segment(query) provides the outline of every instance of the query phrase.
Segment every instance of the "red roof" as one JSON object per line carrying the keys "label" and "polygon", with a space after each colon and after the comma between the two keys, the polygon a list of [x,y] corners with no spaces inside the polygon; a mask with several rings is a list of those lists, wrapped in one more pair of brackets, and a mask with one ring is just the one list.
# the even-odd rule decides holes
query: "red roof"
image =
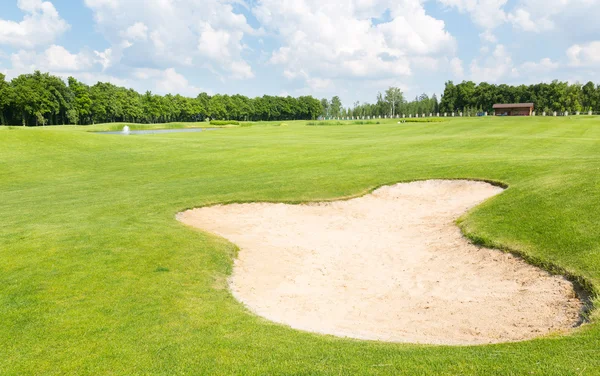
{"label": "red roof", "polygon": [[492,107],[495,109],[501,109],[520,108],[532,108],[534,107],[534,103],[519,103],[517,104],[496,104]]}

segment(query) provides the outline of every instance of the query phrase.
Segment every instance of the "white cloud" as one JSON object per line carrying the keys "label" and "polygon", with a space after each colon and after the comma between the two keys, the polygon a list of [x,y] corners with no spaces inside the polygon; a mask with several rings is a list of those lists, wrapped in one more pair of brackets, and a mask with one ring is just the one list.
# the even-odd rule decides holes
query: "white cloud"
{"label": "white cloud", "polygon": [[[83,82],[92,85],[99,81],[112,83],[119,86],[130,87],[142,92],[150,88],[160,94],[166,94],[170,93],[195,96],[200,93],[201,89],[190,84],[188,80],[174,68],[158,69],[135,68],[128,71],[128,77],[118,77],[93,71],[99,65],[106,64],[106,60],[95,58],[90,52],[84,51],[73,54],[61,46],[53,45],[40,54],[33,51],[22,50],[9,56],[13,67],[7,71],[7,77],[12,78],[21,74],[30,73],[35,70],[39,70],[53,74],[63,78],[73,75]],[[102,53],[95,52],[110,60],[110,49]]]}
{"label": "white cloud", "polygon": [[436,0],[439,2],[448,7],[453,7],[463,13],[468,13],[474,23],[483,28],[488,29],[492,29],[500,25],[506,21],[507,16],[504,10],[504,7],[508,0]]}
{"label": "white cloud", "polygon": [[179,73],[173,68],[168,68],[164,70],[141,68],[132,70],[132,79],[129,80],[129,85],[133,87],[147,87],[150,82],[152,88],[153,86],[158,94],[178,94],[196,97],[201,91],[201,89],[190,84],[188,80],[183,75]]}
{"label": "white cloud", "polygon": [[252,68],[243,56],[246,47],[243,41],[246,36],[260,36],[263,30],[251,28],[244,16],[235,12],[232,4],[239,1],[230,0],[85,0],[85,4],[93,10],[97,26],[111,44],[110,51],[98,52],[100,58],[105,60],[107,69],[119,62],[124,65],[134,66],[143,60],[154,66],[162,68],[188,66],[205,67],[222,77],[241,79],[254,77]]}
{"label": "white cloud", "polygon": [[509,21],[517,28],[529,32],[543,32],[553,30],[560,30],[567,33],[572,28],[573,16],[579,21],[574,29],[581,33],[584,29],[593,28],[597,28],[597,23],[595,19],[595,14],[598,6],[600,6],[600,0],[521,0],[517,7],[508,17]]}
{"label": "white cloud", "polygon": [[526,62],[521,65],[520,70],[529,73],[534,74],[547,73],[555,70],[559,68],[560,64],[551,60],[550,58],[544,58],[537,62]]}
{"label": "white cloud", "polygon": [[577,67],[598,66],[600,63],[600,41],[594,41],[589,43],[583,44],[577,44],[572,46],[568,49],[566,53],[569,60],[570,65]]}
{"label": "white cloud", "polygon": [[554,27],[553,23],[548,18],[544,17],[540,18],[535,21],[531,18],[531,15],[529,11],[522,8],[517,8],[513,13],[508,16],[508,18],[512,24],[516,27],[529,32],[539,32],[549,30]]}
{"label": "white cloud", "polygon": [[498,42],[498,41],[495,35],[488,29],[489,30],[485,30],[483,33],[479,34],[481,40],[488,43],[495,44]]}
{"label": "white cloud", "polygon": [[517,76],[518,72],[513,63],[512,58],[504,46],[498,43],[491,55],[486,57],[482,60],[478,59],[474,59],[471,63],[470,70],[471,79],[476,82],[484,82],[494,83],[502,81],[511,76]]}
{"label": "white cloud", "polygon": [[307,83],[310,88],[314,91],[323,91],[332,88],[333,84],[333,81],[329,79],[315,78],[307,78]]}
{"label": "white cloud", "polygon": [[[420,0],[365,0],[361,1],[343,0],[332,2],[313,0],[282,1],[278,0],[260,0],[252,11],[265,29],[281,40],[281,47],[272,53],[269,63],[281,66],[284,77],[291,79],[303,79],[310,88],[317,90],[333,88],[336,84],[350,80],[392,80],[399,76],[411,76],[413,64],[427,63],[430,68],[436,65],[435,58],[447,53],[454,54],[455,40],[445,29],[445,23],[427,15]],[[374,24],[371,19],[380,17],[388,10],[391,21]]]}
{"label": "white cloud", "polygon": [[[436,0],[440,3],[450,8],[456,8],[459,12],[468,14],[475,24],[485,30],[491,30],[507,22],[511,23],[516,29],[528,32],[542,32],[559,29],[567,33],[572,29],[572,23],[575,18],[579,21],[575,29],[580,33],[584,29],[596,31],[600,29],[596,21],[595,12],[600,4],[600,0],[516,0],[514,6],[509,6],[509,0]],[[492,43],[498,43],[494,38],[488,38],[490,34],[480,34],[482,40]]]}
{"label": "white cloud", "polygon": [[12,64],[11,75],[12,76],[24,73],[30,73],[35,70],[55,72],[76,72],[88,70],[95,64],[90,54],[86,52],[81,52],[76,54],[72,54],[62,46],[52,45],[40,54],[30,50],[21,50],[11,55],[10,58]]}
{"label": "white cloud", "polygon": [[127,28],[125,31],[121,32],[121,36],[127,40],[147,40],[148,28],[144,23],[140,22],[136,22],[136,23]]}
{"label": "white cloud", "polygon": [[0,45],[4,44],[21,48],[30,48],[47,45],[51,43],[60,35],[66,31],[69,27],[66,21],[62,19],[51,2],[39,0],[18,0],[17,5],[25,14],[23,20],[19,22],[8,20],[0,19]]}
{"label": "white cloud", "polygon": [[433,71],[437,71],[440,66],[440,59],[434,57],[424,56],[417,56],[409,59],[412,66],[414,66],[416,70]]}
{"label": "white cloud", "polygon": [[85,68],[80,66],[77,71],[73,70],[69,70],[59,67],[55,69],[46,62],[41,63],[44,65],[34,64],[33,61],[38,61],[41,56],[31,52],[22,51],[12,56],[13,62],[13,67],[4,72],[9,80],[21,74],[28,74],[37,68],[62,78],[66,81],[69,76],[73,76],[79,80],[89,85],[93,85],[99,82],[105,82],[127,88],[132,88],[141,93],[150,90],[161,95],[170,94],[180,94],[185,96],[194,97],[204,90],[189,83],[186,77],[177,72],[175,68],[159,69],[137,68],[131,70],[126,77],[118,77],[111,75],[90,70],[80,70]]}
{"label": "white cloud", "polygon": [[464,69],[462,60],[458,58],[452,58],[449,63],[451,70],[452,73],[456,78],[461,79],[464,77]]}
{"label": "white cloud", "polygon": [[246,61],[236,59],[235,56],[240,56],[243,49],[243,45],[241,41],[244,35],[242,31],[215,30],[209,23],[205,22],[200,27],[200,36],[198,44],[198,48],[200,55],[217,62],[221,62],[221,66],[225,68],[225,70],[229,72],[231,77],[239,79],[245,79],[254,77],[251,67]]}

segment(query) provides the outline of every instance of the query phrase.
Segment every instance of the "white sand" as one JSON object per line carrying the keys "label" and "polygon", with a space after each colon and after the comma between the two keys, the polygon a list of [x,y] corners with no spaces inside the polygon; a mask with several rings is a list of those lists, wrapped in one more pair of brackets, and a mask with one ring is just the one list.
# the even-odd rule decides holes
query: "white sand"
{"label": "white sand", "polygon": [[353,338],[385,341],[456,345],[493,343],[524,340],[556,332],[564,332],[576,325],[582,305],[571,283],[561,277],[553,276],[510,255],[472,245],[461,234],[454,221],[471,208],[503,190],[486,183],[467,181],[427,181],[384,187],[366,196],[346,201],[300,205],[272,204],[239,204],[201,208],[179,214],[178,219],[187,224],[222,236],[240,247],[230,284],[233,294],[253,312],[268,319],[300,330]]}

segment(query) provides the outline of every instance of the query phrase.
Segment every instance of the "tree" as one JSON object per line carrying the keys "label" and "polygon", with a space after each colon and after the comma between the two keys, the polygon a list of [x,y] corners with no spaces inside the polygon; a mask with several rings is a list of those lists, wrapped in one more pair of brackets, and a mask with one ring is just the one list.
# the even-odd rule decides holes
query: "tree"
{"label": "tree", "polygon": [[400,106],[400,105],[403,101],[403,94],[400,88],[395,87],[391,87],[386,90],[385,95],[385,99],[386,101],[389,105],[391,109],[391,116],[394,117],[396,113],[396,108]]}
{"label": "tree", "polygon": [[436,114],[440,112],[439,103],[436,94],[434,93],[431,99],[432,107],[432,113]]}
{"label": "tree", "polygon": [[179,95],[156,95],[149,91],[144,94],[108,83],[99,82],[91,87],[69,76],[67,85],[61,78],[37,71],[31,74],[20,75],[9,82],[0,73],[0,124],[46,125],[63,124],[86,124],[123,121],[130,122],[145,122],[202,121],[207,117],[246,121],[314,119],[320,116],[329,117],[370,117],[402,114],[407,115],[462,111],[468,115],[484,111],[491,112],[494,103],[533,102],[539,111],[573,112],[600,109],[600,86],[590,82],[583,85],[557,81],[532,85],[509,86],[504,84],[496,85],[466,81],[456,85],[451,81],[446,82],[440,102],[437,95],[422,94],[407,102],[399,88],[389,87],[383,94],[379,92],[375,103],[354,102],[352,108],[344,108],[339,97],[319,100],[309,96],[294,97],[267,96],[251,98],[241,95],[216,95],[212,97],[203,92],[194,98],[189,98]]}
{"label": "tree", "polygon": [[79,123],[79,114],[76,109],[71,109],[67,111],[67,117],[70,123],[76,125]]}
{"label": "tree", "polygon": [[337,117],[339,117],[341,112],[342,107],[342,103],[339,97],[338,96],[334,96],[331,101],[330,106],[330,116]]}
{"label": "tree", "polygon": [[30,123],[30,118],[35,116],[36,126],[39,121],[38,112],[40,115],[43,104],[43,96],[45,96],[46,92],[45,88],[39,84],[39,72],[37,72],[32,75],[21,75],[12,80],[11,83],[13,90],[14,110],[20,114],[22,125],[25,126]]}
{"label": "tree", "polygon": [[582,99],[582,104],[583,108],[587,111],[592,110],[594,106],[597,102],[596,101],[596,87],[593,82],[590,81],[583,86],[581,95]]}
{"label": "tree", "polygon": [[441,111],[448,112],[454,112],[456,108],[457,94],[456,87],[452,81],[448,81],[445,85],[445,89],[443,94],[442,101],[440,105]]}
{"label": "tree", "polygon": [[324,118],[327,118],[329,115],[330,108],[330,104],[328,100],[325,98],[324,97],[321,101],[321,106],[323,110],[323,112],[322,114]]}
{"label": "tree", "polygon": [[226,98],[221,95],[216,95],[209,99],[208,110],[208,115],[213,119],[221,120],[225,120],[227,117]]}
{"label": "tree", "polygon": [[7,124],[5,118],[5,111],[7,111],[11,105],[12,99],[12,92],[11,87],[5,80],[5,75],[0,72],[0,125]]}
{"label": "tree", "polygon": [[89,87],[72,77],[68,77],[68,86],[72,93],[72,112],[70,118],[78,120],[75,122],[69,120],[73,123],[78,124],[80,121],[86,124],[90,121],[92,102],[89,92]]}

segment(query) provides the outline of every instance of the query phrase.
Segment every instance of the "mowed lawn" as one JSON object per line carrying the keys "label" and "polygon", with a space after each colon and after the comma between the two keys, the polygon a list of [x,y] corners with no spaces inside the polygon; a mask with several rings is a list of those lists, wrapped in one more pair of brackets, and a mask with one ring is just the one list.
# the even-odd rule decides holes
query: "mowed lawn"
{"label": "mowed lawn", "polygon": [[507,184],[510,188],[461,219],[461,227],[472,239],[525,254],[535,263],[566,271],[600,292],[600,117],[567,118],[503,118],[455,119],[445,123],[323,126],[306,126],[304,122],[287,122],[287,127],[267,124],[208,132],[130,136],[96,134],[87,132],[115,126],[22,128],[0,127],[0,375],[61,375],[346,374],[472,374],[583,375],[600,374],[600,315],[593,311],[590,323],[568,335],[502,345],[466,347],[425,346],[357,341],[299,332],[252,315],[228,293],[227,280],[237,248],[223,239],[188,228],[175,220],[176,212],[209,204],[252,201],[291,202],[323,200],[360,195],[384,184],[428,178],[464,178],[493,180]]}

